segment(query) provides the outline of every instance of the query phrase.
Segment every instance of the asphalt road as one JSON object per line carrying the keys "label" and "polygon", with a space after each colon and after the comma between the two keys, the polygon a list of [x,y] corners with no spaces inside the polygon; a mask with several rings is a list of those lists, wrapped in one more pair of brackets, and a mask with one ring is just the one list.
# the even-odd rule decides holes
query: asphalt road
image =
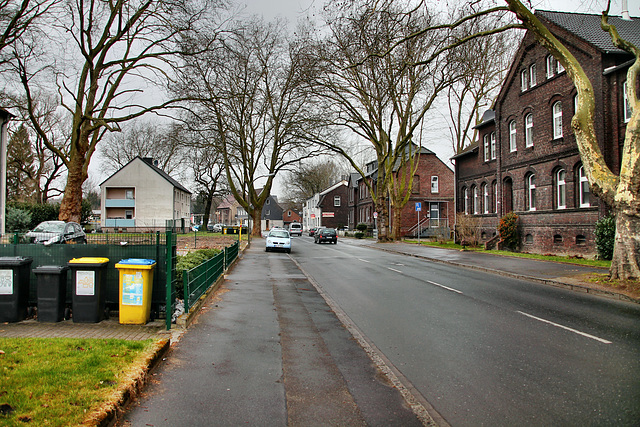
{"label": "asphalt road", "polygon": [[640,307],[635,304],[617,301],[524,281],[450,266],[354,245],[341,241],[336,245],[317,245],[308,237],[293,238],[292,257],[350,320],[433,408],[445,420],[453,426],[504,425],[640,425]]}

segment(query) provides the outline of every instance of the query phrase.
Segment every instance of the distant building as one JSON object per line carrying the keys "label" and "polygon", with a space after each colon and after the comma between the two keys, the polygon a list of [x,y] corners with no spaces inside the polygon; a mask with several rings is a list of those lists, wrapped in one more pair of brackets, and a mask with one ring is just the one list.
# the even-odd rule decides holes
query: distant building
{"label": "distant building", "polygon": [[261,231],[269,230],[275,226],[282,227],[284,228],[283,211],[282,207],[278,204],[277,200],[277,196],[270,195],[266,200],[262,210],[261,217]]}
{"label": "distant building", "polygon": [[343,180],[314,195],[305,201],[303,208],[303,229],[308,230],[314,227],[320,226],[334,228],[341,228],[348,225],[349,216],[348,189],[347,190],[348,181]]}
{"label": "distant building", "polygon": [[132,160],[100,184],[101,194],[101,225],[104,230],[125,230],[131,228],[151,230],[163,230],[168,226],[189,227],[191,215],[191,192],[165,172],[158,168],[150,158],[142,158],[138,156]]}

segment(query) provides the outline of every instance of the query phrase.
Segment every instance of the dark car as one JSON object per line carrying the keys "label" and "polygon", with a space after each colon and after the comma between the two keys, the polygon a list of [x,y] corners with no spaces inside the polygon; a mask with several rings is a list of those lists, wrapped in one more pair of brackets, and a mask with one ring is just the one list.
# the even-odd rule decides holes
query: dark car
{"label": "dark car", "polygon": [[337,231],[333,228],[322,228],[315,233],[314,238],[314,242],[317,243],[328,242],[332,243],[337,244]]}
{"label": "dark car", "polygon": [[74,222],[54,221],[44,221],[36,226],[33,230],[25,234],[24,239],[29,243],[37,243],[47,245],[59,243],[64,244],[87,244],[87,238],[85,233],[80,225]]}
{"label": "dark car", "polygon": [[309,230],[309,236],[314,236],[314,235],[316,232],[318,228],[319,227],[314,227]]}

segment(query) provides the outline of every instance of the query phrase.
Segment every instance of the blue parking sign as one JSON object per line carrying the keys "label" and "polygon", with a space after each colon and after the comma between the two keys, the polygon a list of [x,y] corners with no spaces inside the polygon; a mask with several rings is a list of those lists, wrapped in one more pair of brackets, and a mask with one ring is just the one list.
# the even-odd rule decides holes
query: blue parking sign
{"label": "blue parking sign", "polygon": [[421,204],[422,206],[421,202],[415,202],[415,210],[417,211],[421,211]]}

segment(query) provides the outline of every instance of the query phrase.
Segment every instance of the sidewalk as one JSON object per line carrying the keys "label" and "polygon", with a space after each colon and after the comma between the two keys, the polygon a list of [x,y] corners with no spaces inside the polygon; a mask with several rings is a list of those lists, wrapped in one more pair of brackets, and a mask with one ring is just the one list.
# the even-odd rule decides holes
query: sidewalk
{"label": "sidewalk", "polygon": [[414,408],[418,415],[408,408],[398,388],[382,374],[291,258],[283,253],[264,253],[264,244],[258,241],[245,251],[241,262],[236,265],[218,292],[202,309],[194,324],[172,348],[170,355],[155,369],[153,380],[125,415],[121,426],[152,426],[321,425],[378,426],[391,425],[416,426],[432,423],[421,407]]}

